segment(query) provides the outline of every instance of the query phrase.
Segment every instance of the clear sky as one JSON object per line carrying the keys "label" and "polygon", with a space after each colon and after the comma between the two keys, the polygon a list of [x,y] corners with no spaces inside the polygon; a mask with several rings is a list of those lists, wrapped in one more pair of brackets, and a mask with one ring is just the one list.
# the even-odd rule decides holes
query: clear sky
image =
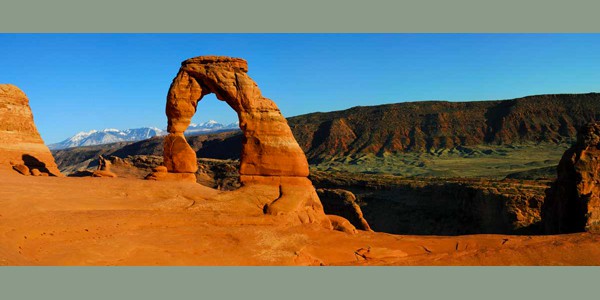
{"label": "clear sky", "polygon": [[[20,87],[28,95],[38,129],[47,143],[58,142],[80,131],[109,128],[125,129],[152,126],[166,128],[165,101],[168,88],[182,61],[191,57],[203,55],[223,55],[245,58],[249,64],[249,74],[257,83],[266,97],[275,101],[286,117],[312,112],[338,110],[352,107],[420,100],[475,100],[506,99],[535,94],[600,92],[600,35],[596,34],[0,34],[0,83],[11,83]],[[236,122],[237,116],[226,104],[209,95],[199,104],[194,123],[212,119],[224,123]]]}

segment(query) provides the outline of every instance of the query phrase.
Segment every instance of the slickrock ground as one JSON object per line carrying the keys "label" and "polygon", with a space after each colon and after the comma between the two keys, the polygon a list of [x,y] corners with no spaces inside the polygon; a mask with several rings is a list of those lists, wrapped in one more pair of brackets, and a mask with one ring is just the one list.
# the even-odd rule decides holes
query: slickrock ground
{"label": "slickrock ground", "polygon": [[0,171],[0,265],[346,265],[600,265],[600,235],[585,233],[554,236],[528,236],[474,235],[450,237],[436,236],[407,236],[361,231],[354,235],[325,229],[315,223],[291,226],[273,216],[264,215],[261,207],[256,205],[262,195],[269,197],[269,193],[253,186],[253,192],[242,189],[232,192],[223,192],[197,184],[150,181],[129,178],[55,177],[22,176],[14,171]]}

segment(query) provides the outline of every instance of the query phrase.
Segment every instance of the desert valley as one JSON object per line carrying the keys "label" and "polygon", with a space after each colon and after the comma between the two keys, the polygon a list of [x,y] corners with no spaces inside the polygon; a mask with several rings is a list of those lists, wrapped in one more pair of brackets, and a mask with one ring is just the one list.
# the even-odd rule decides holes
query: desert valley
{"label": "desert valley", "polygon": [[[26,90],[10,84],[0,84],[0,265],[303,265],[307,266],[366,265],[600,265],[600,122],[600,94],[547,94],[507,100],[459,102],[427,101],[355,107],[340,111],[311,113],[285,119],[274,100],[267,99],[248,73],[249,64],[243,59],[220,56],[199,56],[183,61],[167,93],[166,112],[168,122],[165,134],[147,139],[49,150],[35,125]],[[239,127],[206,134],[185,134],[195,113],[201,110],[203,97],[212,93],[237,113]]]}

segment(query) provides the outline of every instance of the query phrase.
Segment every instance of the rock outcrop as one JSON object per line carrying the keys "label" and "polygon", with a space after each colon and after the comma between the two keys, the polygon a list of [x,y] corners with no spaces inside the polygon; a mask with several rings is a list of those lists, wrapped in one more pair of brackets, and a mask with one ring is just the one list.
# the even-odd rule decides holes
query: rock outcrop
{"label": "rock outcrop", "polygon": [[327,214],[341,216],[348,220],[352,225],[358,229],[368,231],[372,231],[367,221],[364,219],[362,211],[357,202],[356,196],[352,192],[341,189],[318,189],[317,192]]}
{"label": "rock outcrop", "polygon": [[103,157],[101,154],[98,159],[99,164],[98,165],[97,170],[95,170],[92,174],[93,177],[108,177],[112,178],[117,177],[117,175],[111,171],[111,162]]}
{"label": "rock outcrop", "polygon": [[557,172],[558,178],[549,191],[542,211],[543,222],[547,233],[564,233],[585,231],[594,232],[600,232],[600,122],[593,122],[582,127],[578,132],[576,144],[567,150],[560,161]]}
{"label": "rock outcrop", "polygon": [[328,217],[332,225],[333,229],[339,231],[344,232],[350,234],[355,234],[358,232],[357,231],[354,225],[350,223],[347,219],[337,215],[328,215]]}
{"label": "rock outcrop", "polygon": [[[6,84],[0,84],[0,168],[10,169],[14,166],[24,165],[30,170],[36,169],[43,173],[55,176],[62,176],[49,149],[44,143],[35,125],[32,112],[29,105],[29,101],[24,92],[14,85]],[[16,168],[24,170],[21,166]]]}
{"label": "rock outcrop", "polygon": [[192,176],[197,170],[196,153],[188,144],[183,134],[189,125],[197,109],[198,102],[207,94],[214,93],[218,99],[224,101],[238,114],[239,124],[243,134],[239,173],[241,183],[247,188],[257,185],[274,189],[280,196],[260,205],[264,205],[263,211],[267,214],[286,217],[290,221],[304,223],[320,223],[327,227],[331,226],[313,186],[308,177],[309,171],[306,156],[296,141],[287,122],[274,102],[262,96],[257,84],[247,75],[248,67],[244,59],[214,56],[201,56],[184,61],[168,92],[166,108],[169,135],[164,140],[164,162],[167,172],[155,172],[149,176],[153,179],[167,179],[176,176]]}

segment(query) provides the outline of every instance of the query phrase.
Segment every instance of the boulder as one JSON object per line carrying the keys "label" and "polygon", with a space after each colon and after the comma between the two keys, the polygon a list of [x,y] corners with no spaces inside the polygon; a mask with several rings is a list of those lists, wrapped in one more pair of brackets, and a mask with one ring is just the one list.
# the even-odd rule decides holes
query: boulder
{"label": "boulder", "polygon": [[26,176],[30,175],[30,171],[28,167],[22,164],[16,164],[12,166],[13,169],[19,173]]}
{"label": "boulder", "polygon": [[357,232],[356,228],[346,219],[340,216],[334,215],[328,215],[328,217],[331,223],[334,230],[341,231],[350,234],[356,234]]}

